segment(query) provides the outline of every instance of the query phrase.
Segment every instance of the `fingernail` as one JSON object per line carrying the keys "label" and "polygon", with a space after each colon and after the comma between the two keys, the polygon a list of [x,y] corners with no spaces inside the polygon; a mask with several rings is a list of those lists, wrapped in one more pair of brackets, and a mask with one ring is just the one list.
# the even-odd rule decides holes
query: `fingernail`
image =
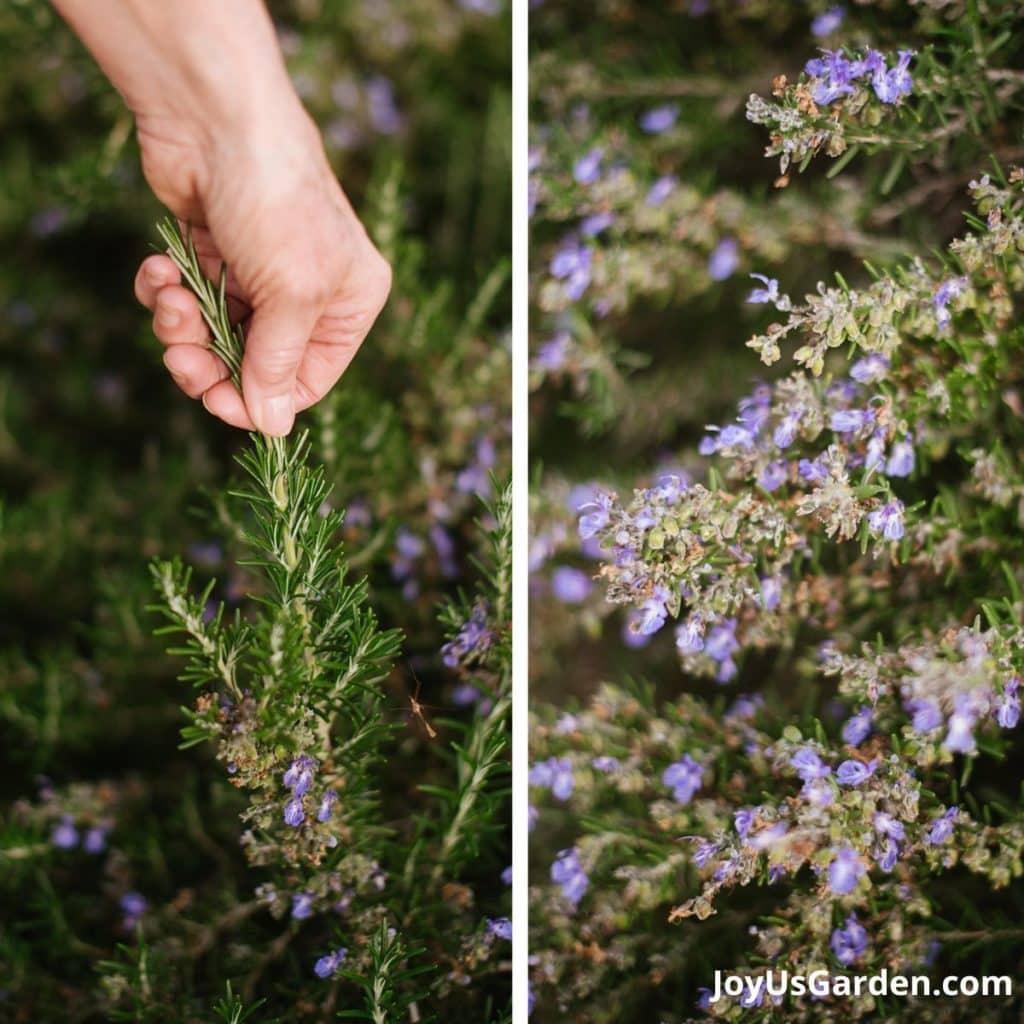
{"label": "fingernail", "polygon": [[146,277],[150,284],[155,285],[161,285],[164,279],[162,274],[158,268],[151,266],[146,268]]}
{"label": "fingernail", "polygon": [[254,421],[256,425],[263,433],[273,436],[284,436],[291,430],[295,417],[293,401],[291,395],[280,395],[266,398],[259,401],[255,412]]}
{"label": "fingernail", "polygon": [[181,321],[181,313],[173,308],[165,307],[161,307],[156,315],[156,324],[160,327],[167,329],[175,328]]}

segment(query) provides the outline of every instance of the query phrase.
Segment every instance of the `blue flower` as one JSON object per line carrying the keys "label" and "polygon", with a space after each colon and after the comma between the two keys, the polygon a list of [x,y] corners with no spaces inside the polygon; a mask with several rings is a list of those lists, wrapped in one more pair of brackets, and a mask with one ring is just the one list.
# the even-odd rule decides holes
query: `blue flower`
{"label": "blue flower", "polygon": [[859,785],[866,781],[874,772],[874,764],[867,765],[862,762],[852,759],[848,759],[840,764],[836,771],[836,778],[839,783],[844,785],[855,786]]}
{"label": "blue flower", "polygon": [[657,206],[664,202],[674,189],[677,183],[677,179],[672,176],[664,176],[657,179],[653,184],[648,192],[645,202],[649,206]]}
{"label": "blue flower", "polygon": [[148,909],[148,902],[142,894],[136,891],[130,891],[123,894],[119,901],[120,907],[124,915],[123,924],[126,929],[132,929]]}
{"label": "blue flower", "polygon": [[904,534],[904,506],[900,500],[895,498],[869,514],[867,518],[870,530],[873,535],[882,537],[887,540],[896,541],[902,538]]}
{"label": "blue flower", "polygon": [[833,411],[830,418],[830,427],[834,432],[844,434],[857,432],[874,422],[874,411],[870,408],[864,409],[849,409]]}
{"label": "blue flower", "polygon": [[912,473],[915,465],[915,455],[913,446],[908,438],[893,445],[885,471],[888,476],[895,477],[906,477]]}
{"label": "blue flower", "polygon": [[578,851],[574,846],[558,852],[550,870],[550,876],[553,882],[561,887],[563,896],[574,908],[578,905],[589,884],[589,879],[579,862]]}
{"label": "blue flower", "polygon": [[734,238],[728,237],[720,240],[710,255],[708,265],[708,274],[713,281],[719,282],[727,279],[736,271],[739,261],[739,246]]}
{"label": "blue flower", "polygon": [[64,815],[51,834],[51,843],[58,848],[66,850],[72,849],[78,844],[79,836],[74,824],[73,819],[70,815]]}
{"label": "blue flower", "polygon": [[322,957],[317,960],[314,966],[314,970],[318,977],[322,979],[326,979],[332,976],[340,965],[345,959],[347,955],[347,949],[342,947],[329,954]]}
{"label": "blue flower", "polygon": [[292,789],[295,796],[301,798],[311,787],[314,775],[318,767],[318,762],[310,756],[303,754],[294,759],[282,778],[285,786]]}
{"label": "blue flower", "polygon": [[939,818],[935,819],[924,841],[930,845],[940,845],[946,842],[952,835],[954,822],[960,810],[954,806],[945,811]]}
{"label": "blue flower", "polygon": [[857,852],[848,846],[837,849],[828,869],[828,883],[833,892],[844,895],[853,891],[859,879],[865,872],[864,866]]}
{"label": "blue flower", "polygon": [[873,72],[872,79],[872,86],[879,100],[888,105],[897,102],[902,96],[907,95],[912,91],[913,81],[909,71],[910,62],[914,55],[914,51],[900,49],[896,66],[890,70],[884,70],[884,64]]}
{"label": "blue flower", "polygon": [[856,746],[863,742],[871,732],[872,726],[872,711],[870,707],[866,706],[861,708],[845,722],[842,731],[842,737],[845,743]]}
{"label": "blue flower", "polygon": [[660,134],[672,128],[677,121],[679,110],[678,105],[669,104],[656,107],[645,113],[640,119],[640,127],[649,134]]}
{"label": "blue flower", "polygon": [[94,826],[88,830],[83,840],[83,848],[87,853],[94,854],[98,854],[104,851],[106,847],[106,838],[109,828],[102,826]]}
{"label": "blue flower", "polygon": [[333,789],[329,789],[324,794],[321,799],[316,816],[318,821],[322,823],[327,821],[331,818],[333,805],[337,799],[337,794]]}
{"label": "blue flower", "polygon": [[705,625],[700,615],[692,614],[676,628],[676,647],[682,653],[695,653],[704,649],[704,633]]}
{"label": "blue flower", "polygon": [[702,784],[703,768],[687,753],[681,760],[670,765],[665,769],[662,775],[662,783],[673,789],[673,796],[676,802],[684,805],[689,803],[696,792],[700,789]]}
{"label": "blue flower", "polygon": [[758,479],[758,483],[767,491],[771,492],[779,488],[788,480],[788,463],[784,460],[778,460],[767,464],[763,469]]}
{"label": "blue flower", "polygon": [[906,708],[912,715],[911,727],[917,733],[927,733],[941,726],[944,721],[943,715],[938,705],[932,701],[925,699],[912,699],[906,702]]}
{"label": "blue flower", "polygon": [[831,937],[830,946],[838,961],[845,966],[849,966],[862,957],[867,947],[867,934],[865,928],[858,923],[855,913],[851,913],[848,917],[844,928],[834,930]]}
{"label": "blue flower", "polygon": [[299,827],[303,823],[305,816],[303,797],[295,797],[287,803],[284,810],[284,819],[287,824],[293,827]]}
{"label": "blue flower", "polygon": [[782,594],[782,580],[780,576],[775,575],[763,577],[760,582],[760,603],[762,608],[767,611],[773,611],[777,609],[780,603]]}
{"label": "blue flower", "polygon": [[752,290],[747,299],[747,303],[758,304],[778,304],[780,300],[778,279],[769,279],[766,275],[751,273],[750,277],[763,283],[764,287]]}
{"label": "blue flower", "polygon": [[976,726],[976,718],[969,705],[967,699],[958,699],[953,714],[949,717],[947,734],[942,743],[943,748],[957,753],[971,754],[976,751],[976,743],[974,735],[974,730]]}
{"label": "blue flower", "polygon": [[578,510],[580,514],[578,529],[581,540],[587,540],[593,537],[607,526],[610,520],[611,497],[607,493],[597,492],[592,501],[581,506]]}
{"label": "blue flower", "polygon": [[531,784],[540,787],[549,789],[554,797],[561,801],[565,801],[571,796],[574,786],[574,780],[571,761],[567,758],[550,757],[546,762],[539,762],[532,767],[528,777]]}
{"label": "blue flower", "polygon": [[1020,699],[1017,694],[1020,682],[1017,677],[1012,677],[1005,685],[1003,696],[998,705],[997,712],[997,722],[1002,728],[1009,729],[1015,728],[1019,721],[1021,708]]}
{"label": "blue flower", "polygon": [[309,918],[313,913],[313,894],[306,892],[293,894],[291,914],[292,918],[300,920]]}
{"label": "blue flower", "polygon": [[828,470],[822,463],[819,457],[814,460],[801,459],[798,464],[798,471],[801,477],[808,482],[812,483],[826,479],[829,474]]}
{"label": "blue flower", "polygon": [[963,293],[968,283],[966,276],[948,279],[942,283],[936,292],[933,301],[936,310],[938,327],[942,331],[951,323],[952,315],[948,308],[949,302]]}
{"label": "blue flower", "polygon": [[550,263],[551,274],[557,279],[565,281],[565,295],[572,301],[577,301],[583,295],[590,283],[591,277],[592,250],[588,247],[579,244],[575,238],[571,237],[564,241],[562,247],[555,253]]}
{"label": "blue flower", "polygon": [[742,809],[734,813],[734,822],[736,830],[741,839],[745,839],[755,819],[757,813],[756,809]]}
{"label": "blue flower", "polygon": [[885,378],[890,367],[890,361],[885,357],[877,353],[872,353],[854,362],[850,370],[850,376],[860,383],[873,383]]}
{"label": "blue flower", "polygon": [[559,601],[569,604],[578,604],[584,601],[591,591],[593,586],[590,576],[584,571],[568,566],[558,566],[553,570],[551,580],[553,594]]}
{"label": "blue flower", "polygon": [[600,168],[603,155],[603,150],[599,147],[594,147],[583,156],[576,160],[573,170],[573,177],[578,184],[592,184],[600,175]]}
{"label": "blue flower", "polygon": [[614,217],[611,213],[605,212],[600,212],[587,217],[581,222],[580,231],[584,237],[595,237],[608,228],[614,221]]}
{"label": "blue flower", "polygon": [[487,926],[489,933],[497,937],[508,941],[512,941],[512,924],[508,916],[494,919],[487,918]]}
{"label": "blue flower", "polygon": [[619,766],[619,762],[617,758],[606,755],[603,755],[592,758],[591,764],[594,769],[606,773],[614,772]]}
{"label": "blue flower", "polygon": [[790,759],[789,764],[796,769],[798,775],[806,784],[815,780],[828,777],[831,773],[831,769],[823,763],[819,755],[807,746],[796,751]]}
{"label": "blue flower", "polygon": [[818,37],[826,36],[836,31],[844,21],[845,11],[843,7],[837,6],[815,17],[811,24],[811,33]]}

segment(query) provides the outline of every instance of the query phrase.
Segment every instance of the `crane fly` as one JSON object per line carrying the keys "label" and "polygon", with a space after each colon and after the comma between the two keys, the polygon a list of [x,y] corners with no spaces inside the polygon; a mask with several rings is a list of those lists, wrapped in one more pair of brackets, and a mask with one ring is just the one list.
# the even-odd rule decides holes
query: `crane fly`
{"label": "crane fly", "polygon": [[422,684],[420,679],[413,673],[416,684],[415,694],[409,696],[410,708],[413,715],[420,720],[426,731],[430,739],[435,739],[438,734],[436,730],[428,720],[424,712],[424,705],[420,703],[419,698]]}

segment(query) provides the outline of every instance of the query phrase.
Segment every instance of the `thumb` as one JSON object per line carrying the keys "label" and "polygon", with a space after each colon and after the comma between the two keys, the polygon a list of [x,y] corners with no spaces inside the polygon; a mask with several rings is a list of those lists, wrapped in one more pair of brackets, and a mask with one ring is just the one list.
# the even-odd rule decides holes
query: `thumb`
{"label": "thumb", "polygon": [[259,431],[270,436],[283,436],[290,432],[295,418],[294,395],[296,376],[317,318],[310,306],[270,299],[254,311],[247,336],[241,371],[243,399],[250,417]]}

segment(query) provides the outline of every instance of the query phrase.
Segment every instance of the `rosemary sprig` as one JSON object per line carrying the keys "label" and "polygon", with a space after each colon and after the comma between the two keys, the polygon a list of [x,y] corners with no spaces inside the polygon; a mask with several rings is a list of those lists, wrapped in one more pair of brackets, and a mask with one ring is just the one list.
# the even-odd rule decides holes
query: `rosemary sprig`
{"label": "rosemary sprig", "polygon": [[167,246],[168,254],[199,301],[201,313],[211,332],[211,349],[224,361],[237,388],[241,387],[240,373],[244,348],[244,336],[241,326],[231,324],[226,298],[227,265],[222,266],[219,283],[215,284],[203,271],[193,242],[191,226],[185,234],[175,219],[168,217],[157,223],[157,230]]}

